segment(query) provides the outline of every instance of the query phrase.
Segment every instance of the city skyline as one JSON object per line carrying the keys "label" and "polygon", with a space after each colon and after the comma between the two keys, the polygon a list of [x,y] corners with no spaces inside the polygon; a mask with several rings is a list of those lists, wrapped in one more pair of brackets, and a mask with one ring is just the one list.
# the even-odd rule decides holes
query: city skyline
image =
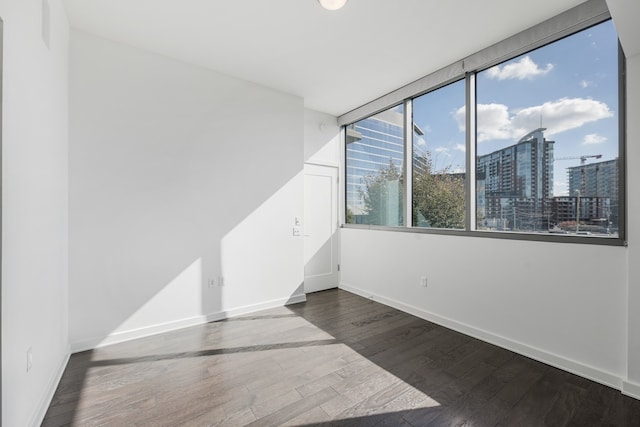
{"label": "city skyline", "polygon": [[[530,131],[542,127],[547,128],[546,136],[556,140],[553,196],[568,195],[567,168],[580,165],[580,155],[602,155],[602,160],[612,160],[618,157],[618,80],[617,35],[611,21],[608,21],[483,71],[477,74],[477,155],[484,155],[514,144]],[[426,134],[418,141],[414,141],[414,147],[431,151],[437,169],[448,167],[454,172],[465,171],[464,99],[465,95],[464,81],[458,81],[425,95],[426,102],[414,101],[414,121]]]}
{"label": "city skyline", "polygon": [[[423,158],[429,175],[457,177],[449,180],[425,180],[414,171],[413,180],[419,179],[426,187],[411,195],[414,211],[420,204],[420,214],[427,212],[432,205],[423,201],[446,188],[458,204],[458,181],[471,169],[476,172],[477,225],[481,228],[528,231],[549,229],[557,223],[570,221],[573,206],[573,219],[595,220],[599,224],[617,222],[618,187],[607,177],[607,194],[576,193],[574,172],[579,166],[583,177],[587,177],[584,166],[604,164],[590,179],[603,182],[605,163],[618,164],[618,59],[617,36],[611,22],[607,21],[558,41],[476,73],[476,154],[473,165],[466,165],[466,81],[462,79],[412,99],[413,136],[410,142],[414,168]],[[347,203],[349,212],[356,221],[382,221],[387,225],[401,225],[404,195],[401,190],[405,143],[404,138],[404,107],[400,104],[349,125],[346,130],[347,148]],[[446,223],[455,228],[460,226],[459,209],[453,209],[452,198],[437,201],[443,206],[452,206],[451,216],[458,219]],[[418,221],[425,226],[444,223],[440,217]],[[365,219],[372,211],[376,214]]]}

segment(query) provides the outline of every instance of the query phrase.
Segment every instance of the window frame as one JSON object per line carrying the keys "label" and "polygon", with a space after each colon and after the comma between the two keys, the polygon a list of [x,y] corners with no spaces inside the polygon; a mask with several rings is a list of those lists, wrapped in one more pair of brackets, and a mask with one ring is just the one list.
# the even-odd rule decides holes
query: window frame
{"label": "window frame", "polygon": [[[405,101],[409,107],[405,106],[413,113],[413,101],[423,96],[460,82],[464,82],[465,89],[464,100],[468,106],[470,93],[470,82],[475,81],[475,74],[467,73],[469,76],[465,75],[451,79],[446,82],[423,93],[416,95]],[[469,188],[470,186],[475,188],[475,184],[471,185],[465,177],[465,213],[464,228],[451,228],[423,227],[415,225],[411,221],[411,228],[418,230],[424,229],[429,230],[460,231],[465,231],[470,230],[470,222],[469,209],[475,206],[475,200],[469,200]],[[412,113],[407,119],[407,124],[404,126],[410,126],[411,131],[407,136],[405,151],[407,154],[407,164],[410,163],[410,170],[404,171],[411,175],[408,180],[413,184],[413,163],[414,153],[413,134],[414,118]],[[469,138],[475,138],[474,132],[470,133],[469,120],[475,121],[472,115],[466,114],[465,121],[465,146],[468,145]],[[466,176],[469,176],[469,169],[473,169],[473,176],[475,180],[475,168],[469,168],[469,147],[466,147],[465,156],[465,170]],[[409,211],[413,215],[413,186],[411,192],[407,193],[409,195],[407,203]],[[476,99],[473,94],[471,99]],[[475,154],[475,143],[473,151]]]}
{"label": "window frame", "polygon": [[[476,229],[476,101],[476,74],[489,68],[612,19],[604,0],[589,0],[559,15],[532,27],[405,86],[339,117],[338,122],[345,132],[346,126],[376,114],[394,105],[404,104],[404,146],[405,158],[403,174],[407,178],[412,172],[413,143],[412,132],[412,103],[414,99],[460,80],[464,79],[466,88],[466,126],[465,133],[466,155],[466,186],[465,229],[451,229],[416,227],[406,219],[413,203],[411,185],[405,185],[405,226],[383,226],[345,223],[346,215],[343,219],[343,227],[429,234],[547,242],[606,245],[611,246],[627,246],[626,133],[626,57],[618,40],[618,148],[619,170],[618,176],[619,200],[619,226],[618,237],[580,236],[504,231],[485,231]],[[343,166],[346,171],[346,146]]]}

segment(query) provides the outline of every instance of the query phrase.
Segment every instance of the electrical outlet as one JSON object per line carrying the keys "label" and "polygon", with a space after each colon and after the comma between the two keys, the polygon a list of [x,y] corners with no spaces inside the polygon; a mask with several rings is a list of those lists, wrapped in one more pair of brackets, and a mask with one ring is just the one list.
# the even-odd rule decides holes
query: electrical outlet
{"label": "electrical outlet", "polygon": [[426,276],[422,276],[420,279],[420,283],[422,287],[427,287],[428,285],[428,281]]}
{"label": "electrical outlet", "polygon": [[28,373],[32,368],[33,364],[33,354],[31,346],[27,351],[26,356],[26,369]]}
{"label": "electrical outlet", "polygon": [[215,287],[216,286],[216,282],[215,279],[211,278],[209,278],[207,284],[208,282],[208,287],[211,288]]}
{"label": "electrical outlet", "polygon": [[223,276],[219,276],[218,279],[218,286],[221,287],[225,286],[225,281]]}

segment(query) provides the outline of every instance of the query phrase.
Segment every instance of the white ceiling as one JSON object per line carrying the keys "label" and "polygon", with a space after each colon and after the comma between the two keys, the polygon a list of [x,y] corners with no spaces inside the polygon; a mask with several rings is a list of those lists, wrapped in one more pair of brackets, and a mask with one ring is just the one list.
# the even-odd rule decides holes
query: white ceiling
{"label": "white ceiling", "polygon": [[306,107],[335,115],[342,114],[522,30],[583,2],[583,0],[351,0],[341,11],[327,12],[313,0],[65,0],[66,9],[73,28],[144,49],[303,97]]}

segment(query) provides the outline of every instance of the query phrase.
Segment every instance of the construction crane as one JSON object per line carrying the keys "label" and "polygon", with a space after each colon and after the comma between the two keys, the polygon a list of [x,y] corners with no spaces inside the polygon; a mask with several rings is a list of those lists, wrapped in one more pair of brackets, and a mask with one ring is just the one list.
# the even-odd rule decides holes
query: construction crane
{"label": "construction crane", "polygon": [[583,165],[585,164],[587,159],[592,158],[598,159],[602,158],[602,154],[597,154],[595,155],[590,155],[572,156],[566,157],[554,158],[554,160],[575,160],[579,159],[580,160],[580,164]]}
{"label": "construction crane", "polygon": [[[581,166],[585,165],[587,159],[593,158],[598,159],[602,158],[602,154],[597,154],[593,155],[589,155],[573,156],[556,158],[553,160],[574,160],[579,159]],[[582,168],[581,173],[582,176],[580,190],[583,195],[586,195],[586,176],[584,168]],[[595,195],[598,196],[598,183],[596,178],[596,186]],[[598,166],[596,166],[596,175],[598,172]],[[579,198],[580,200],[579,192],[577,198],[579,202]]]}

